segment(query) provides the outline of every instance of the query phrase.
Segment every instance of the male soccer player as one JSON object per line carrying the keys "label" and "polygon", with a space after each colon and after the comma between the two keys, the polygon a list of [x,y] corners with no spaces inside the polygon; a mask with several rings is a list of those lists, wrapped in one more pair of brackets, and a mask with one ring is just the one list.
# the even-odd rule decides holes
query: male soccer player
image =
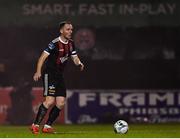
{"label": "male soccer player", "polygon": [[[44,93],[43,95],[45,98],[44,102],[40,105],[39,109],[33,124],[31,126],[32,133],[37,134],[39,131],[39,126],[41,122],[45,116],[49,107],[55,103],[55,104],[50,111],[48,119],[45,125],[43,126],[42,131],[44,133],[50,133],[54,132],[52,126],[51,126],[58,116],[65,103],[66,93],[66,88],[65,83],[63,77],[63,71],[69,57],[71,57],[75,65],[79,66],[81,71],[85,68],[83,64],[80,60],[76,52],[74,44],[72,40],[71,41],[71,36],[73,31],[73,27],[71,23],[72,22],[66,21],[60,23],[59,32],[60,30],[60,36],[56,38],[51,42],[49,43],[47,48],[45,48],[40,57],[37,64],[37,68],[35,73],[33,77],[34,81],[38,81],[41,77],[42,74],[42,76],[44,88]],[[42,73],[42,68],[44,64],[46,66],[45,67]]]}

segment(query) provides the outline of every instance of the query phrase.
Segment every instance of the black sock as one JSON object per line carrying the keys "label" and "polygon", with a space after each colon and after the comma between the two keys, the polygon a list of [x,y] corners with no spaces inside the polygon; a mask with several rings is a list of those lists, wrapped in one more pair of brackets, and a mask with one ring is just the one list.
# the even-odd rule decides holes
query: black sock
{"label": "black sock", "polygon": [[43,119],[46,114],[48,109],[42,104],[41,104],[38,110],[38,112],[36,118],[34,122],[34,124],[38,124],[39,125]]}
{"label": "black sock", "polygon": [[48,125],[52,125],[52,124],[57,118],[58,117],[61,110],[55,105],[51,110],[49,114],[48,120],[47,120],[46,124]]}

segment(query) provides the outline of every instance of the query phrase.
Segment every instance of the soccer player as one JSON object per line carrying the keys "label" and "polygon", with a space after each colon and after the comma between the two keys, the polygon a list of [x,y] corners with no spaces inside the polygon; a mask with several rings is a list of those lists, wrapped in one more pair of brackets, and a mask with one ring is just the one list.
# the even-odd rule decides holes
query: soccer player
{"label": "soccer player", "polygon": [[[33,77],[34,81],[38,81],[41,77],[42,76],[44,88],[44,93],[43,95],[45,98],[44,102],[40,105],[39,109],[33,124],[31,126],[32,133],[37,134],[38,134],[39,130],[39,126],[41,122],[45,116],[49,107],[55,103],[55,104],[52,108],[49,113],[49,116],[45,124],[42,129],[43,134],[44,133],[50,133],[54,132],[52,126],[53,123],[57,118],[65,103],[66,93],[66,88],[65,83],[63,77],[63,71],[69,57],[72,59],[75,65],[79,66],[81,71],[85,68],[83,64],[80,60],[76,52],[74,44],[72,40],[71,41],[71,36],[73,31],[73,27],[71,23],[72,22],[66,21],[60,23],[59,29],[60,33],[60,36],[56,38],[49,43],[47,48],[45,48],[38,60],[37,64],[37,68],[35,73]],[[44,64],[45,65],[44,69],[42,72],[42,68]]]}

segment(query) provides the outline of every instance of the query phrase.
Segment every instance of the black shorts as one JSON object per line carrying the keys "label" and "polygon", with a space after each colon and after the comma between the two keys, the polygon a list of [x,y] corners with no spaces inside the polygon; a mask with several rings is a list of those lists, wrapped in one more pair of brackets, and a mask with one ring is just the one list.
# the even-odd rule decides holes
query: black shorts
{"label": "black shorts", "polygon": [[66,97],[66,88],[64,80],[63,75],[58,75],[50,73],[43,73],[42,80],[43,78],[43,83],[44,91],[43,96],[51,96],[55,97],[60,96]]}

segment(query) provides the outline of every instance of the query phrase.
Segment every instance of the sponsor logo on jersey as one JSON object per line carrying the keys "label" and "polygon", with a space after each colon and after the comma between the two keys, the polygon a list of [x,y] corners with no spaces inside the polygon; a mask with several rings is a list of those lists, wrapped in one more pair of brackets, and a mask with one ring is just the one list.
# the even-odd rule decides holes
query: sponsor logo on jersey
{"label": "sponsor logo on jersey", "polygon": [[64,63],[67,59],[68,61],[68,54],[65,56],[60,58],[61,63]]}

